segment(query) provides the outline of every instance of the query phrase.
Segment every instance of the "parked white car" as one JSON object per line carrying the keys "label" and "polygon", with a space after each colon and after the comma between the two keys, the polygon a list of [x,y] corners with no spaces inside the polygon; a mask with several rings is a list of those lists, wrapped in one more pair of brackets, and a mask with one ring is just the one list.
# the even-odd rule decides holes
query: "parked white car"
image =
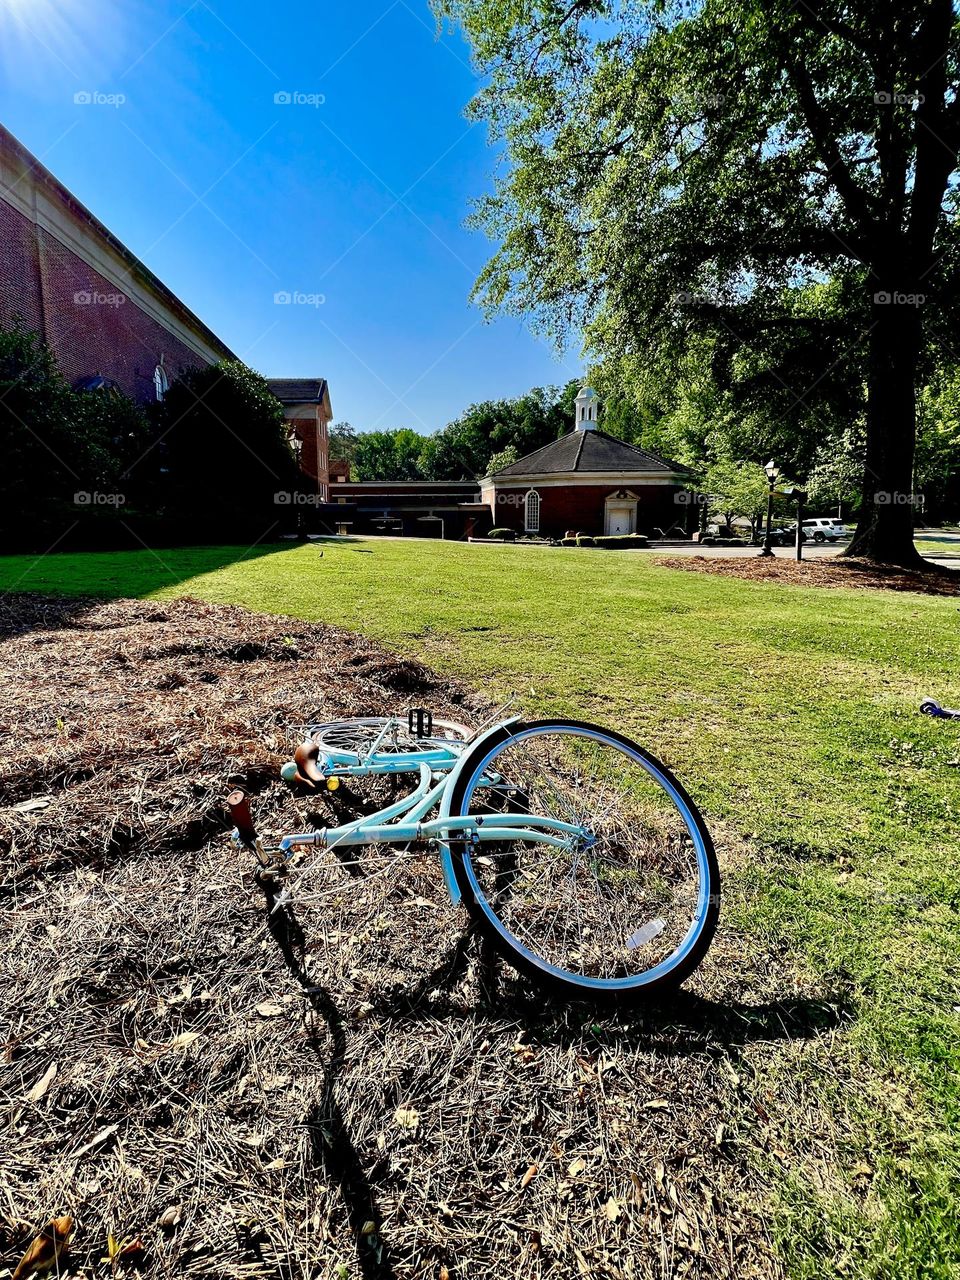
{"label": "parked white car", "polygon": [[[850,536],[849,531],[839,519],[833,518],[812,518],[803,520],[802,527],[805,538],[818,543],[829,542],[835,542]],[[791,537],[795,537],[796,523],[785,530]]]}

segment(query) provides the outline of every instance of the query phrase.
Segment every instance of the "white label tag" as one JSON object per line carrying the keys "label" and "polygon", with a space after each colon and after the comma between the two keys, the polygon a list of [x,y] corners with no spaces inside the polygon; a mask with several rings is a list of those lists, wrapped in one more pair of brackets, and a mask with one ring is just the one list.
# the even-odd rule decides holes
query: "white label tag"
{"label": "white label tag", "polygon": [[626,946],[627,950],[634,950],[649,942],[663,931],[665,927],[665,921],[660,917],[641,926],[627,941]]}

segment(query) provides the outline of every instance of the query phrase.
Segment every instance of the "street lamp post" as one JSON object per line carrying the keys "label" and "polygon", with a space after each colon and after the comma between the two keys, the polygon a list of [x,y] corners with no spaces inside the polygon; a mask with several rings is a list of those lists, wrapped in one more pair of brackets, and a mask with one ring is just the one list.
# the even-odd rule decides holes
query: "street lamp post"
{"label": "street lamp post", "polygon": [[[296,463],[298,478],[301,474],[301,461],[303,449],[303,441],[297,433],[296,426],[292,426],[288,437],[288,441]],[[307,535],[304,525],[302,509],[298,501],[299,492],[295,492],[292,496],[296,504],[295,523],[296,538],[300,541],[306,541]]]}
{"label": "street lamp post", "polygon": [[763,467],[769,483],[765,533],[760,556],[765,557],[770,557],[774,555],[771,538],[772,528],[772,516],[774,489],[780,471],[772,459]]}

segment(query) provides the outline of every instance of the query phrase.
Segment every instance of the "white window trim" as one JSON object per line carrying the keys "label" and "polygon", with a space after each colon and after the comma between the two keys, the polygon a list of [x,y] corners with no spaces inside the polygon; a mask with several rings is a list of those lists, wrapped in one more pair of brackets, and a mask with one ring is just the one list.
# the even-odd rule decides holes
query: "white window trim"
{"label": "white window trim", "polygon": [[[525,495],[524,500],[524,531],[530,533],[540,533],[541,496],[536,489],[529,489]],[[535,499],[535,521],[531,516],[531,499]]]}

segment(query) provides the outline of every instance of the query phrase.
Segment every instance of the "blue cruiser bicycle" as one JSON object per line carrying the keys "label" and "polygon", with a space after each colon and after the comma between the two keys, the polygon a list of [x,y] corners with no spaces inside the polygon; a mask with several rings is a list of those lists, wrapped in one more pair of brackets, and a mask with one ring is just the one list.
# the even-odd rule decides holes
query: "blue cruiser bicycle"
{"label": "blue cruiser bicycle", "polygon": [[[242,791],[227,798],[236,826],[233,838],[256,855],[262,875],[285,880],[276,902],[323,903],[329,920],[346,920],[333,940],[364,938],[375,947],[404,891],[429,893],[430,875],[439,860],[451,899],[465,908],[508,964],[566,997],[620,1001],[662,993],[687,978],[704,957],[716,927],[719,908],[719,872],[710,834],[693,801],[667,768],[630,739],[614,731],[578,721],[507,719],[478,733],[415,708],[408,715],[310,724],[282,777],[299,789],[344,801],[361,816],[268,840],[259,838]],[[364,906],[363,921],[357,917],[356,894]]]}

